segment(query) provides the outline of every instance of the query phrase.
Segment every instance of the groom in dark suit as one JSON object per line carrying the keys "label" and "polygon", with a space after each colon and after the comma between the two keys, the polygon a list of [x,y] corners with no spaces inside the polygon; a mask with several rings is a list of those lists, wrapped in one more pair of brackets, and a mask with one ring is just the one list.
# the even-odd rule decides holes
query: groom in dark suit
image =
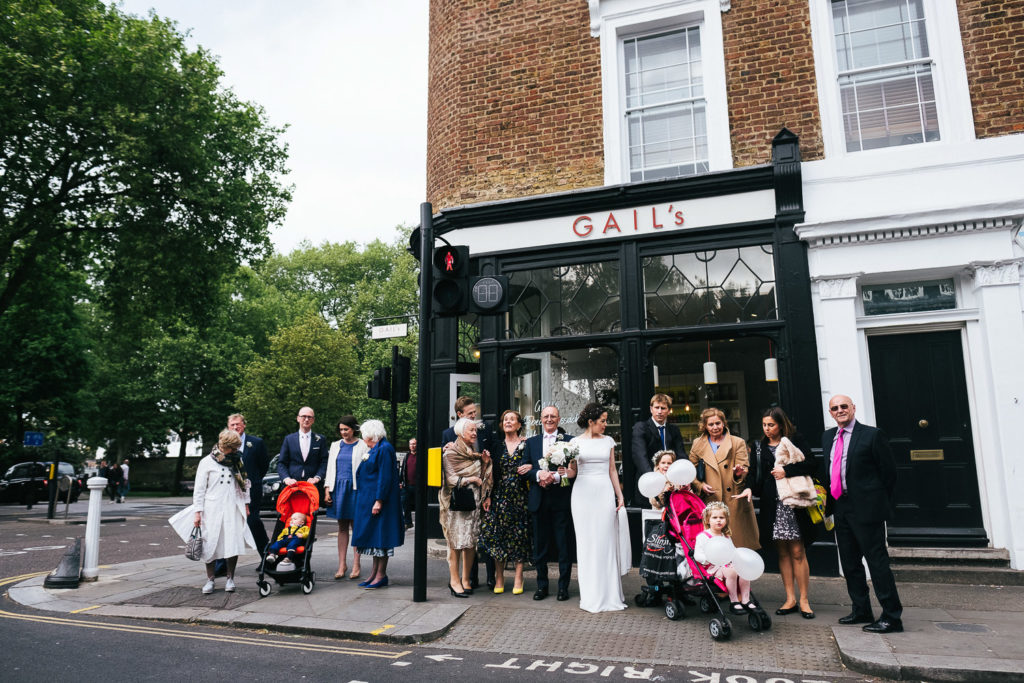
{"label": "groom in dark suit", "polygon": [[569,471],[561,467],[557,473],[540,469],[540,461],[551,446],[560,441],[567,441],[568,437],[559,427],[560,415],[556,406],[546,406],[541,413],[542,433],[526,440],[524,456],[532,468],[524,476],[529,484],[528,507],[533,519],[534,558],[537,574],[537,588],[533,600],[543,600],[549,593],[547,559],[553,541],[558,550],[559,572],[557,599],[563,601],[569,598],[569,583],[572,566],[569,543],[572,522],[570,502],[572,486],[561,487],[560,481],[564,476],[571,482]]}
{"label": "groom in dark suit", "polygon": [[[887,551],[885,523],[894,520],[894,492],[896,480],[896,466],[886,436],[876,428],[855,421],[856,408],[850,397],[836,394],[829,402],[829,411],[838,426],[823,433],[822,447],[825,454],[829,488],[828,504],[835,521],[835,531],[840,560],[853,608],[850,614],[839,619],[840,624],[866,623],[862,630],[873,633],[903,632],[901,602],[899,598]],[[877,598],[882,608],[882,616],[874,621],[862,559],[866,561]]]}
{"label": "groom in dark suit", "polygon": [[[666,450],[674,451],[677,458],[687,457],[683,438],[677,426],[668,423],[668,418],[671,413],[672,400],[667,394],[659,393],[653,396],[650,401],[651,418],[633,425],[631,444],[632,458],[637,479],[645,473],[653,471],[652,457],[659,451]],[[646,497],[636,494],[634,502],[648,509],[651,505]]]}
{"label": "groom in dark suit", "polygon": [[278,458],[277,471],[284,485],[291,485],[299,481],[307,481],[316,485],[323,501],[323,480],[326,475],[329,445],[322,435],[312,432],[315,414],[312,408],[305,406],[298,411],[297,420],[300,430],[286,436]]}
{"label": "groom in dark suit", "polygon": [[240,453],[251,485],[249,511],[247,522],[258,548],[261,554],[269,542],[268,535],[259,515],[262,493],[262,483],[267,471],[270,459],[264,441],[260,438],[246,433],[246,422],[243,414],[238,413],[228,416],[228,428],[238,433],[241,439]]}

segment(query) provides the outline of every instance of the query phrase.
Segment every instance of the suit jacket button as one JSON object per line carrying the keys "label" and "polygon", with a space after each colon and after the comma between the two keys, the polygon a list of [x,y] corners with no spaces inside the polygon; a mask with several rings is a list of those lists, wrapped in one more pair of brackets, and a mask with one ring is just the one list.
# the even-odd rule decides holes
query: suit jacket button
{"label": "suit jacket button", "polygon": [[731,491],[731,487],[727,487],[726,491],[727,489],[727,491]]}

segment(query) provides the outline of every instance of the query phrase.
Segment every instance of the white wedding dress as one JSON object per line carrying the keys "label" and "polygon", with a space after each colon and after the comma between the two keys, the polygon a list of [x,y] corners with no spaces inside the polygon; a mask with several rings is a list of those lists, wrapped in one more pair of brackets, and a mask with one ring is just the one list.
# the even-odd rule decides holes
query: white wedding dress
{"label": "white wedding dress", "polygon": [[609,473],[609,460],[615,444],[611,437],[604,436],[597,439],[576,438],[571,440],[579,446],[577,460],[578,473],[572,489],[571,508],[577,544],[578,579],[581,609],[594,613],[624,609],[626,605],[621,585],[619,527],[614,490]]}

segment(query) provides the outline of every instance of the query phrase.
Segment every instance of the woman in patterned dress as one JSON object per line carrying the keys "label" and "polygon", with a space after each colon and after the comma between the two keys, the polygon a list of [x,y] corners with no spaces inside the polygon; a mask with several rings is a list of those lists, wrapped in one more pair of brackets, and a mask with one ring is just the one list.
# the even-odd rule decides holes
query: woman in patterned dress
{"label": "woman in patterned dress", "polygon": [[489,449],[498,456],[494,457],[493,471],[494,485],[489,512],[484,513],[479,548],[495,559],[496,569],[494,593],[499,594],[504,592],[504,570],[507,562],[514,562],[515,568],[513,595],[523,593],[523,575],[524,563],[532,557],[531,519],[528,510],[528,483],[522,476],[530,471],[531,466],[525,459],[525,440],[520,436],[523,428],[521,415],[516,410],[506,410],[501,417],[503,437],[496,439]]}
{"label": "woman in patterned dress", "polygon": [[[752,444],[753,461],[756,472],[752,486],[760,498],[759,526],[760,538],[773,540],[778,551],[780,572],[784,585],[786,596],[785,602],[776,610],[776,614],[783,615],[799,611],[804,618],[810,619],[814,617],[808,598],[809,569],[804,547],[814,543],[816,528],[805,509],[792,507],[779,500],[776,481],[784,478],[816,474],[817,465],[809,445],[798,432],[781,407],[776,406],[765,411],[761,422],[765,438]],[[805,455],[804,461],[782,466],[775,466],[775,451],[783,436],[787,438]],[[799,601],[793,584],[799,591]]]}

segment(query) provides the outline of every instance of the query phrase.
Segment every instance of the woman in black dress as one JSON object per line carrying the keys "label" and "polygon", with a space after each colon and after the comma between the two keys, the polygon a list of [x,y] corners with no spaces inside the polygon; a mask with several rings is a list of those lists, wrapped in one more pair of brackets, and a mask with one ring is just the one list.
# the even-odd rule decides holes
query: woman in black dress
{"label": "woman in black dress", "polygon": [[[776,481],[784,478],[808,475],[813,476],[817,471],[815,459],[808,444],[798,432],[781,407],[776,406],[765,411],[762,418],[764,438],[752,444],[751,458],[756,464],[756,479],[752,488],[760,494],[760,506],[758,519],[759,535],[763,542],[773,539],[778,552],[780,572],[786,593],[785,603],[775,611],[778,616],[799,611],[805,619],[815,618],[808,601],[809,571],[805,550],[815,539],[816,529],[806,510],[784,504],[779,499]],[[778,467],[775,464],[775,450],[784,436],[804,454],[804,461]]]}

